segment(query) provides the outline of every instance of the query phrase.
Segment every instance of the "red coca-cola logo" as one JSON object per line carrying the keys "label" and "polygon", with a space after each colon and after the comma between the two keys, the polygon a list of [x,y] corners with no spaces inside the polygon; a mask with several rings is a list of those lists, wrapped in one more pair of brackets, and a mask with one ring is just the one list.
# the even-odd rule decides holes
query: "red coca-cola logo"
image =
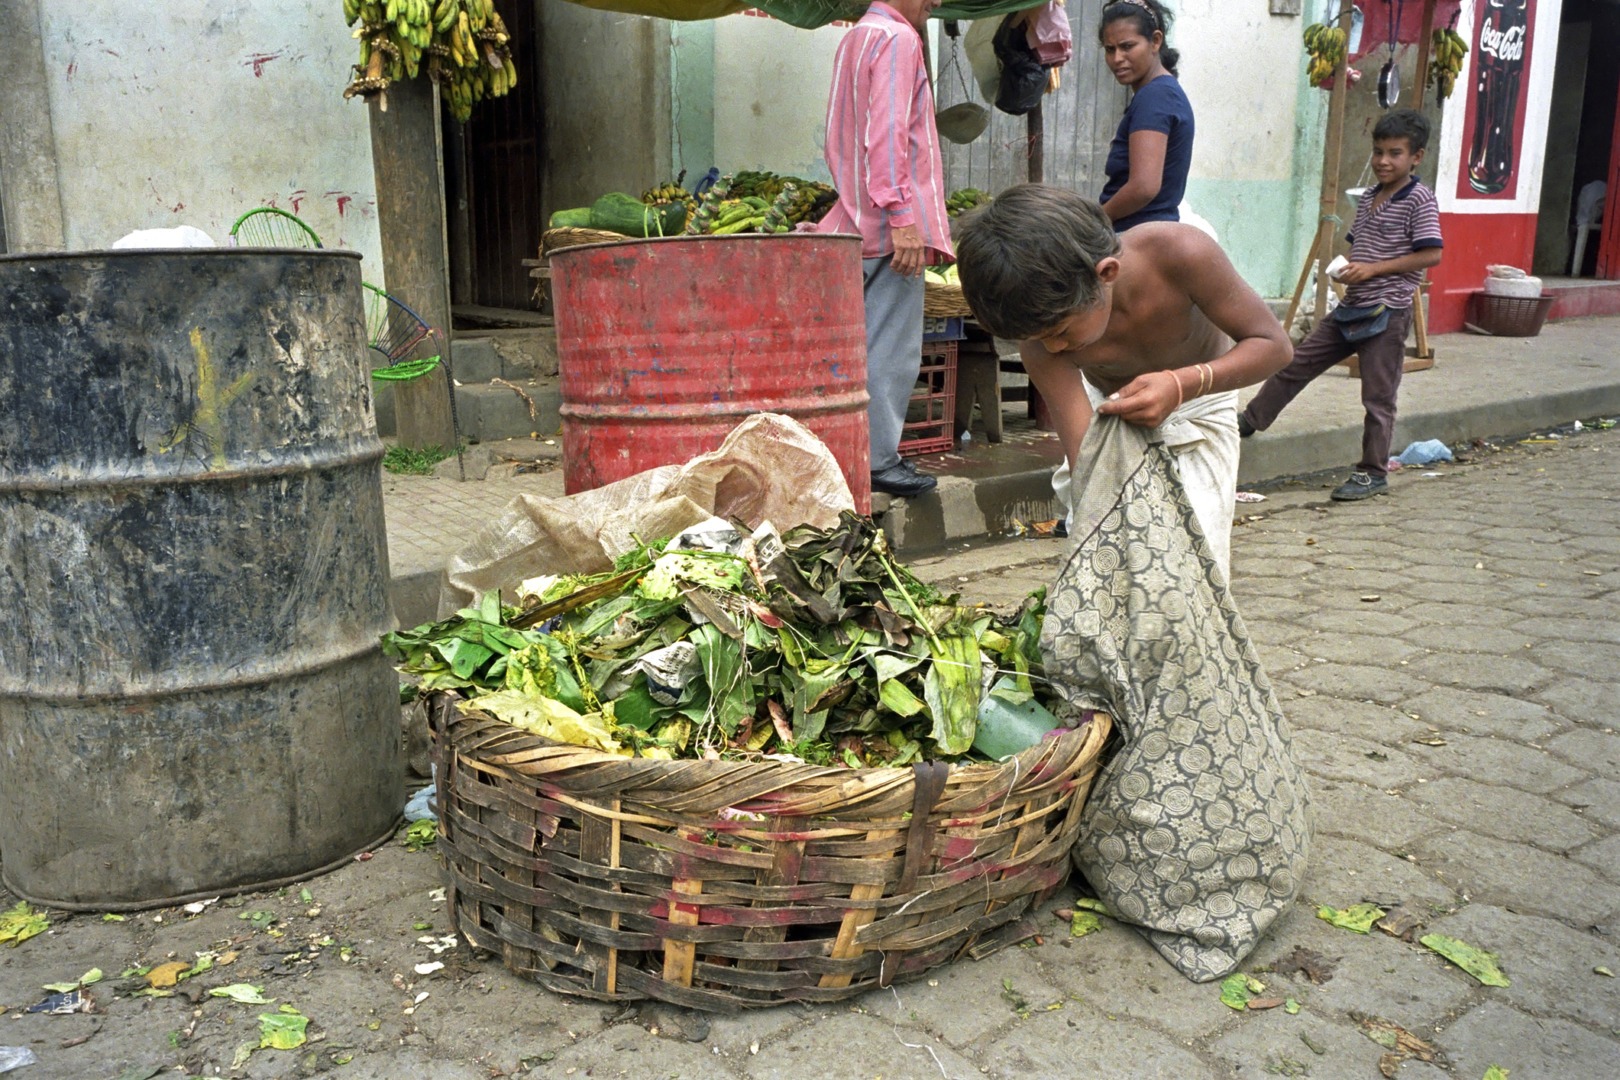
{"label": "red coca-cola logo", "polygon": [[1482,29],[1479,41],[1479,49],[1483,54],[1493,56],[1502,61],[1521,61],[1525,51],[1527,27],[1521,24],[1505,30],[1487,22]]}

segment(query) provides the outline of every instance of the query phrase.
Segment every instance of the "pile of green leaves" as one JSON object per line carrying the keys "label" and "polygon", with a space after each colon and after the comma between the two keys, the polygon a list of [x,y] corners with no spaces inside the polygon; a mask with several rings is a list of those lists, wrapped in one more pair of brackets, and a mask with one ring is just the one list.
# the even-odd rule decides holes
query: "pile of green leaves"
{"label": "pile of green leaves", "polygon": [[620,559],[613,572],[530,582],[528,607],[505,607],[494,592],[447,620],[384,636],[384,648],[424,692],[451,688],[469,697],[467,705],[547,738],[624,755],[660,758],[748,758],[779,753],[814,763],[861,767],[963,757],[971,752],[985,692],[1014,705],[1030,701],[1041,684],[1038,645],[1043,613],[1042,593],[1033,594],[1010,620],[965,606],[917,579],[895,560],[872,519],[846,513],[834,529],[801,526],[781,537],[762,529],[731,553],[647,544]]}

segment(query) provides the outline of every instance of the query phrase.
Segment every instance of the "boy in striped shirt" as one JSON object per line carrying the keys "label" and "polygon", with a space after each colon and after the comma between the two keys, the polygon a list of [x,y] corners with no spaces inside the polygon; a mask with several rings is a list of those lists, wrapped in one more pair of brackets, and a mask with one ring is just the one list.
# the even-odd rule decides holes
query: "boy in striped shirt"
{"label": "boy in striped shirt", "polygon": [[1430,131],[1428,119],[1413,110],[1395,110],[1382,117],[1374,128],[1372,168],[1380,186],[1361,197],[1350,233],[1350,262],[1337,276],[1348,288],[1341,305],[1296,348],[1291,365],[1269,378],[1238,418],[1241,437],[1268,429],[1286,405],[1313,379],[1351,354],[1359,354],[1362,402],[1366,411],[1361,459],[1346,482],[1331,492],[1335,501],[1354,501],[1385,493],[1397,395],[1405,364],[1405,340],[1412,321],[1412,307],[1423,271],[1441,262],[1442,242],[1436,196],[1412,174],[1424,155]]}

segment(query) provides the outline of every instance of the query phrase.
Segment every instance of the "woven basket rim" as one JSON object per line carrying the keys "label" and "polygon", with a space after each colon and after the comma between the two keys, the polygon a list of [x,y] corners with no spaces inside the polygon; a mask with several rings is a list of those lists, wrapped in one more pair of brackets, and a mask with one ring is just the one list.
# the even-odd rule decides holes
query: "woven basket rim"
{"label": "woven basket rim", "polygon": [[565,248],[589,244],[625,242],[636,238],[607,230],[579,227],[564,226],[548,229],[542,235],[541,256],[544,257],[553,251]]}
{"label": "woven basket rim", "polygon": [[971,317],[973,313],[966,301],[960,284],[928,280],[925,275],[924,311],[925,317]]}
{"label": "woven basket rim", "polygon": [[[501,728],[488,743],[473,751],[457,746],[454,752],[488,765],[513,769],[517,758],[548,759],[567,757],[577,766],[608,765],[631,767],[647,776],[698,774],[715,781],[759,770],[794,772],[793,783],[832,777],[855,780],[876,786],[908,780],[915,774],[912,766],[886,766],[855,768],[833,765],[824,766],[764,759],[757,761],[629,758],[575,745],[557,742],[510,725],[489,714],[465,708],[468,700],[453,692],[437,691],[431,697],[442,701],[452,709],[451,723],[484,720]],[[1021,767],[1039,758],[1049,743],[1082,738],[1099,742],[1089,753],[1099,754],[1115,723],[1110,715],[1099,710],[1090,710],[1091,721],[1052,740],[1045,740],[1007,759],[948,764],[953,776],[966,780],[976,780],[1009,771],[1018,776],[1028,771]]]}

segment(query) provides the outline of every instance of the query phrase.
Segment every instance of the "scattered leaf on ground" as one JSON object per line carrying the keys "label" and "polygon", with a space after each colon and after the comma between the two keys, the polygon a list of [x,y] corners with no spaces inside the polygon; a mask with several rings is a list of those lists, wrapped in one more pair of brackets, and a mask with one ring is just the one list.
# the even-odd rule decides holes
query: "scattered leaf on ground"
{"label": "scattered leaf on ground", "polygon": [[1317,913],[1318,917],[1339,928],[1363,934],[1369,933],[1373,925],[1387,913],[1383,909],[1371,903],[1361,903],[1345,909],[1337,909],[1327,906],[1319,906]]}
{"label": "scattered leaf on ground", "polygon": [[48,929],[49,921],[45,914],[34,909],[27,902],[20,902],[11,908],[0,913],[0,943],[8,943],[14,947]]}
{"label": "scattered leaf on ground", "polygon": [[405,829],[402,842],[408,851],[420,851],[425,847],[436,843],[437,833],[436,821],[425,819],[410,823]]}
{"label": "scattered leaf on ground", "polygon": [[1285,999],[1280,997],[1268,997],[1264,998],[1252,998],[1245,1004],[1249,1010],[1260,1011],[1279,1007],[1285,1005]]}
{"label": "scattered leaf on ground", "polygon": [[302,888],[300,891],[300,898],[302,902],[307,904],[313,902],[313,896],[311,892],[308,888]]}
{"label": "scattered leaf on ground", "polygon": [[276,913],[259,910],[257,911],[245,911],[238,914],[239,919],[251,922],[255,930],[265,930],[277,921]]}
{"label": "scattered leaf on ground", "polygon": [[126,916],[114,913],[104,913],[102,917],[102,921],[107,922],[121,922],[126,921]]}
{"label": "scattered leaf on ground", "polygon": [[282,1005],[277,1013],[260,1015],[261,1029],[259,1048],[269,1048],[283,1050],[295,1049],[305,1043],[309,1019],[290,1005]]}
{"label": "scattered leaf on ground", "polygon": [[1615,978],[1614,972],[1605,966],[1597,966],[1593,968],[1593,973],[1610,978]]}
{"label": "scattered leaf on ground", "polygon": [[1246,1010],[1251,999],[1265,989],[1265,984],[1258,979],[1241,972],[1236,972],[1224,979],[1220,985],[1220,999],[1222,1003],[1236,1010]]}
{"label": "scattered leaf on ground", "polygon": [[1300,1040],[1314,1053],[1319,1056],[1325,1055],[1327,1050],[1326,1046],[1317,1042],[1308,1033],[1300,1033]]}
{"label": "scattered leaf on ground", "polygon": [[233,1058],[231,1067],[233,1070],[242,1068],[250,1058],[253,1052],[259,1048],[251,1042],[241,1044],[237,1049]]}
{"label": "scattered leaf on ground", "polygon": [[1402,1061],[1415,1059],[1444,1066],[1447,1064],[1444,1054],[1431,1044],[1419,1038],[1400,1026],[1382,1018],[1352,1012],[1351,1016],[1367,1036],[1390,1051],[1380,1057],[1378,1065],[1381,1074],[1389,1080],[1395,1080]]}
{"label": "scattered leaf on ground", "polygon": [[162,1066],[131,1066],[118,1075],[114,1080],[150,1080],[162,1071]]}
{"label": "scattered leaf on ground", "polygon": [[1503,1068],[1494,1064],[1489,1066],[1481,1080],[1508,1080],[1509,1074],[1509,1070]]}
{"label": "scattered leaf on ground", "polygon": [[1070,936],[1074,938],[1083,937],[1102,928],[1099,917],[1091,911],[1076,910],[1071,917],[1070,926]]}
{"label": "scattered leaf on ground", "polygon": [[1273,964],[1273,970],[1280,975],[1303,974],[1312,984],[1321,985],[1331,980],[1340,958],[1328,958],[1313,950],[1300,946]]}
{"label": "scattered leaf on ground", "polygon": [[1002,998],[1007,1001],[1014,1011],[1025,1015],[1029,1010],[1030,1006],[1028,1001],[1014,986],[1011,978],[1003,978]]}
{"label": "scattered leaf on ground", "polygon": [[1284,1005],[1285,1012],[1291,1015],[1297,1015],[1301,1010],[1301,1003],[1293,997],[1290,997],[1285,1000]]}
{"label": "scattered leaf on ground", "polygon": [[1496,954],[1479,949],[1455,938],[1435,933],[1422,936],[1420,943],[1440,955],[1472,976],[1483,985],[1505,987],[1511,984],[1498,966]]}
{"label": "scattered leaf on ground", "polygon": [[424,931],[432,929],[432,922],[420,921],[413,924],[413,929],[417,931]]}
{"label": "scattered leaf on ground", "polygon": [[1415,932],[1423,925],[1424,920],[1421,915],[1402,905],[1392,908],[1376,925],[1381,931],[1406,941],[1411,941]]}
{"label": "scattered leaf on ground", "polygon": [[210,996],[228,998],[239,1003],[257,1005],[267,1004],[274,1000],[265,998],[260,987],[245,983],[237,983],[214,988],[209,991]]}
{"label": "scattered leaf on ground", "polygon": [[82,986],[91,985],[103,979],[103,972],[98,968],[91,968],[75,982],[61,982],[49,984],[43,984],[43,989],[59,993],[68,993]]}
{"label": "scattered leaf on ground", "polygon": [[416,964],[413,969],[416,974],[422,976],[428,975],[445,968],[444,962],[434,961],[425,963]]}
{"label": "scattered leaf on ground", "polygon": [[172,961],[154,967],[147,972],[146,978],[150,988],[159,989],[174,987],[178,982],[182,973],[187,971],[191,967],[189,963],[181,961]]}

